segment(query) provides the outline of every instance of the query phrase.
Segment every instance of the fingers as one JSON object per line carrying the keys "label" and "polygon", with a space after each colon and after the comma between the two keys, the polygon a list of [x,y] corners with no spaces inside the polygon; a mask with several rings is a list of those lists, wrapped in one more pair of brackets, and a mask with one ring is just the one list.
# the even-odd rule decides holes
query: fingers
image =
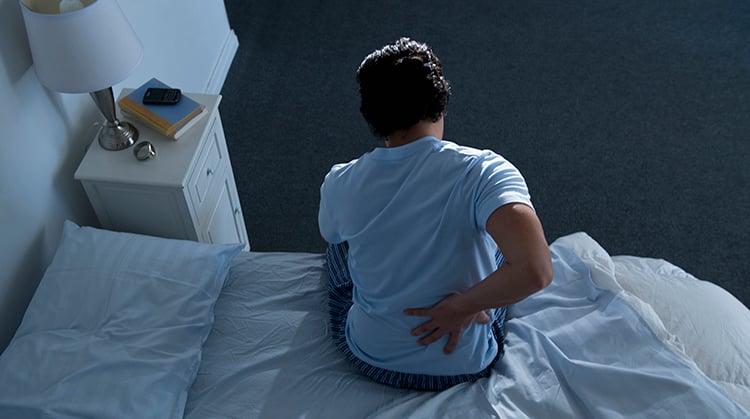
{"label": "fingers", "polygon": [[405,309],[403,312],[404,314],[410,316],[431,317],[430,313],[430,309],[420,308],[408,308],[410,309]]}
{"label": "fingers", "polygon": [[413,336],[418,336],[426,334],[434,331],[438,329],[438,328],[434,323],[433,321],[430,321],[423,323],[410,331]]}
{"label": "fingers", "polygon": [[423,323],[410,331],[413,336],[422,336],[422,338],[418,339],[417,343],[423,346],[428,345],[437,341],[446,333],[445,330],[437,326],[433,320]]}
{"label": "fingers", "polygon": [[[419,336],[433,331],[438,327],[433,323],[435,322],[431,320],[421,324],[415,328],[410,331],[413,336]],[[412,309],[406,309],[402,312],[406,315],[411,316],[428,317],[432,317],[431,309],[414,308]]]}
{"label": "fingers", "polygon": [[[436,329],[431,332],[417,341],[418,344],[424,346],[429,345],[436,342],[442,338],[447,332],[443,329]],[[449,333],[449,338],[443,350],[444,353],[448,355],[452,353],[457,347],[463,330],[459,330],[458,332]]]}
{"label": "fingers", "polygon": [[464,329],[474,323],[485,324],[489,324],[492,320],[486,311],[482,311],[458,321],[454,318],[446,321],[445,316],[441,317],[439,311],[433,306],[432,308],[412,308],[406,309],[402,312],[407,316],[430,317],[430,319],[411,330],[411,336],[422,336],[417,341],[418,344],[423,346],[435,343],[448,333],[449,337],[443,349],[444,354],[450,354],[454,352],[458,345]]}
{"label": "fingers", "polygon": [[458,345],[459,340],[463,330],[461,330],[457,333],[451,333],[448,341],[443,350],[444,353],[448,355],[452,353],[455,350]]}
{"label": "fingers", "polygon": [[[446,325],[436,321],[434,317],[411,330],[411,336],[423,336],[416,342],[420,345],[429,345],[441,339],[446,333],[449,334],[449,339],[444,349],[444,353],[449,354],[453,352],[457,347],[464,328],[473,323],[488,324],[493,320],[485,311],[480,311],[473,316],[467,319],[462,326],[458,326],[457,331],[450,328],[445,328]],[[418,308],[410,308],[403,311],[404,315],[424,317],[431,317],[435,314],[434,309]]]}
{"label": "fingers", "polygon": [[446,329],[440,328],[435,328],[432,321],[423,324],[412,330],[412,335],[415,336],[425,335],[416,342],[422,346],[429,345],[438,341],[446,334],[448,334],[449,338],[443,350],[445,354],[450,354],[457,348],[459,341],[464,329],[462,328],[455,332],[447,332]]}
{"label": "fingers", "polygon": [[421,338],[417,341],[418,344],[424,346],[429,345],[441,339],[445,332],[443,329],[436,329],[425,336]]}

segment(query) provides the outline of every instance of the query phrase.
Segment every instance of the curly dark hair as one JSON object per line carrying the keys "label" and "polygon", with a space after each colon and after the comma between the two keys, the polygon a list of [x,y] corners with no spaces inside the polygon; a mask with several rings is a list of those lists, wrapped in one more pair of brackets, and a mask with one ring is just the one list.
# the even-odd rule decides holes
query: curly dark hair
{"label": "curly dark hair", "polygon": [[441,62],[428,45],[404,37],[369,54],[360,65],[357,71],[357,81],[359,85],[361,100],[360,110],[371,129],[376,136],[383,138],[398,130],[406,129],[421,121],[427,120],[437,122],[445,112],[450,92],[450,85],[443,75]]}

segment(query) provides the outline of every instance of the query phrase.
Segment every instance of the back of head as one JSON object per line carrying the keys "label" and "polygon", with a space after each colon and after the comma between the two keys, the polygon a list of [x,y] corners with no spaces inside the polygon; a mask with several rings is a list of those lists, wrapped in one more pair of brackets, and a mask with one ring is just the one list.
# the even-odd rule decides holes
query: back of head
{"label": "back of head", "polygon": [[409,128],[419,122],[426,120],[434,122],[438,121],[445,111],[450,93],[449,82],[444,78],[440,61],[428,45],[406,38],[401,38],[394,43],[383,47],[369,54],[360,65],[356,75],[360,88],[361,104],[360,111],[376,136],[384,138],[395,131]]}

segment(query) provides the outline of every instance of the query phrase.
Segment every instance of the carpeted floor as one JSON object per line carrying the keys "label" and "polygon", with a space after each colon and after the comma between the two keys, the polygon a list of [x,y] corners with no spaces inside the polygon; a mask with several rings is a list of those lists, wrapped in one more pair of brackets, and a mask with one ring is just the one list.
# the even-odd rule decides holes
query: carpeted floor
{"label": "carpeted floor", "polygon": [[636,1],[584,0],[572,3],[541,0],[522,2],[494,1],[316,1],[226,0],[229,21],[241,44],[223,89],[222,116],[252,248],[258,251],[322,251],[324,244],[317,231],[318,188],[331,164],[350,160],[378,145],[358,113],[358,94],[354,73],[365,54],[404,35],[429,43],[442,60],[453,90],[446,122],[446,138],[465,145],[493,149],[513,162],[525,175],[549,241],[576,231],[585,231],[613,255],[624,254],[666,259],[700,278],[718,283],[750,306],[750,24],[750,3],[743,1]]}

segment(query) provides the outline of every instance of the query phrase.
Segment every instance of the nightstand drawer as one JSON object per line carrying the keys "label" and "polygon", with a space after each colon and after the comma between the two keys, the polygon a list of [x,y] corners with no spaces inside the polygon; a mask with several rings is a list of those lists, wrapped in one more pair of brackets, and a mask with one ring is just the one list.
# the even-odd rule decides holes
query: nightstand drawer
{"label": "nightstand drawer", "polygon": [[211,123],[207,140],[198,158],[198,163],[188,182],[189,195],[194,207],[195,213],[201,213],[200,209],[210,194],[210,191],[218,186],[217,182],[223,174],[227,160],[225,150],[222,146],[223,138],[218,131],[220,126],[217,122],[218,118],[215,118]]}

